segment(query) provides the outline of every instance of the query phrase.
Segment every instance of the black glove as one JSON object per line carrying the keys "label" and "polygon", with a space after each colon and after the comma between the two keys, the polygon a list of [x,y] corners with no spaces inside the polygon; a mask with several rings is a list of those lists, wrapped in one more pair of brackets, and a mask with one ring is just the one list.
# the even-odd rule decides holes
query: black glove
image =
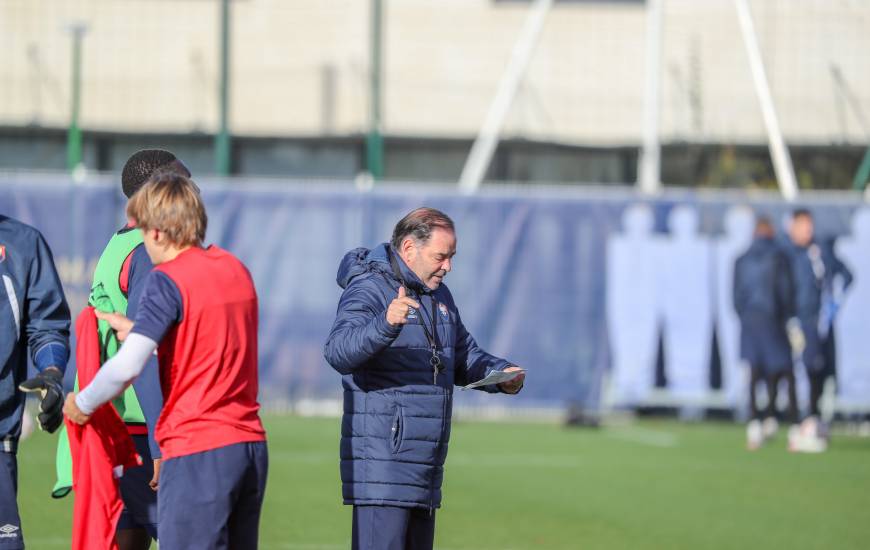
{"label": "black glove", "polygon": [[63,388],[62,384],[63,375],[57,368],[48,368],[19,385],[20,390],[27,393],[39,392],[40,400],[38,420],[41,429],[50,433],[55,432],[63,421]]}

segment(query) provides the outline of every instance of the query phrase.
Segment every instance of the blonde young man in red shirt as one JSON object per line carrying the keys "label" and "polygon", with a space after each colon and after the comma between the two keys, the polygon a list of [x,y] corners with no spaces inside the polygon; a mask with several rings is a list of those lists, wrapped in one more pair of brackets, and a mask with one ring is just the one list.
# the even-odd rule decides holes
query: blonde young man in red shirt
{"label": "blonde young man in red shirt", "polygon": [[143,233],[145,247],[155,267],[147,277],[137,313],[132,321],[118,314],[101,314],[125,341],[118,354],[105,364],[89,386],[67,398],[64,411],[72,421],[84,425],[92,412],[122,392],[142,370],[149,356],[157,350],[164,404],[155,435],[163,456],[158,495],[161,550],[231,549],[257,549],[259,519],[265,488],[268,464],[265,434],[258,414],[257,337],[258,311],[256,291],[248,270],[236,257],[214,245],[203,247],[207,218],[198,190],[189,178],[169,172],[154,176],[129,202],[127,213]]}

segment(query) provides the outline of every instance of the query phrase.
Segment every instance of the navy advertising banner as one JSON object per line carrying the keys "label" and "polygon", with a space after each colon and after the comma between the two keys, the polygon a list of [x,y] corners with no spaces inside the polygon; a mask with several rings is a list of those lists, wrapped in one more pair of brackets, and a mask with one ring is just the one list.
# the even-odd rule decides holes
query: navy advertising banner
{"label": "navy advertising banner", "polygon": [[[483,348],[530,369],[526,389],[509,404],[530,407],[559,407],[570,404],[595,412],[604,401],[617,406],[636,406],[664,393],[677,403],[692,405],[716,401],[738,408],[745,399],[745,382],[738,352],[739,326],[731,304],[731,273],[735,259],[747,248],[753,228],[753,208],[782,225],[793,207],[772,196],[673,193],[649,201],[627,190],[549,189],[490,189],[472,197],[460,195],[453,188],[390,185],[363,192],[346,183],[314,182],[267,183],[237,180],[231,186],[201,181],[209,218],[207,241],[225,247],[243,260],[254,277],[260,300],[260,364],[262,401],[269,404],[340,398],[340,377],[323,361],[322,346],[331,325],[340,293],[334,277],[343,254],[359,246],[372,247],[389,239],[395,222],[412,209],[425,204],[446,211],[457,224],[458,249],[453,270],[446,279],[468,328]],[[51,245],[73,311],[83,308],[96,259],[112,233],[123,225],[125,199],[110,181],[96,177],[75,185],[65,176],[0,176],[0,213],[38,227]],[[837,238],[837,253],[854,274],[854,282],[844,296],[835,328],[838,348],[839,406],[849,409],[870,409],[870,341],[861,329],[870,325],[870,210],[852,195],[815,198],[806,204],[815,213],[819,238]],[[477,392],[458,392],[458,405],[503,407],[509,402]]]}

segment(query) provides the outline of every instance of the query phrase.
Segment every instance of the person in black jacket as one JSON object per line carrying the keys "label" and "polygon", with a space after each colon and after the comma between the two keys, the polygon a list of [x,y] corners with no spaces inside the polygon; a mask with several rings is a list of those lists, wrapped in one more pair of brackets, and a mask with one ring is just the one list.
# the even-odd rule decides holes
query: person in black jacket
{"label": "person in black jacket", "polygon": [[[40,404],[39,425],[44,431],[55,432],[62,422],[63,391],[62,380],[69,354],[70,313],[50,250],[42,235],[34,228],[0,214],[0,538],[0,547],[7,549],[25,548],[16,501],[17,493],[17,444],[21,433],[26,391],[39,395]],[[27,380],[28,353],[38,372],[35,377]]]}
{"label": "person in black jacket", "polygon": [[[794,315],[795,306],[793,277],[787,253],[774,241],[774,227],[767,218],[759,218],[756,223],[754,239],[748,251],[738,258],[735,264],[733,282],[733,302],[741,324],[741,356],[750,366],[750,382],[749,395],[751,419],[747,429],[747,447],[754,451],[775,434],[778,426],[775,408],[779,383],[785,380],[788,390],[787,421],[794,425],[797,421],[796,391],[791,349],[787,331],[788,320]],[[756,395],[757,385],[764,380],[768,393],[768,404],[763,412],[758,405]]]}
{"label": "person in black jacket", "polygon": [[795,282],[796,314],[803,342],[801,358],[809,379],[809,415],[802,424],[799,450],[809,452],[821,452],[827,448],[827,433],[821,422],[819,403],[827,380],[836,376],[835,358],[836,354],[833,325],[837,310],[853,278],[851,272],[833,253],[833,242],[821,242],[816,238],[812,214],[806,209],[794,210],[789,231],[791,243],[791,261]]}

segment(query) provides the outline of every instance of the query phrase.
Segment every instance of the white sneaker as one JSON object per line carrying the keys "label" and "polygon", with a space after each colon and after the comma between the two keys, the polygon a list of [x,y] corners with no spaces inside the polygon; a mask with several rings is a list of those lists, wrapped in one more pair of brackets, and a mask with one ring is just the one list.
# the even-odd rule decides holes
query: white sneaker
{"label": "white sneaker", "polygon": [[762,426],[762,430],[763,436],[765,441],[772,439],[776,434],[778,430],[778,422],[776,418],[771,416],[764,419]]}
{"label": "white sneaker", "polygon": [[794,452],[813,453],[820,453],[826,451],[828,444],[827,439],[820,434],[819,420],[815,417],[807,417],[800,425],[794,440],[790,437],[789,446],[789,450]]}
{"label": "white sneaker", "polygon": [[751,451],[758,450],[764,442],[764,437],[762,423],[758,420],[751,420],[747,426],[747,449]]}
{"label": "white sneaker", "polygon": [[790,448],[793,452],[812,453],[824,453],[827,449],[827,441],[822,438],[811,436],[801,436],[796,441],[793,447],[790,444]]}

